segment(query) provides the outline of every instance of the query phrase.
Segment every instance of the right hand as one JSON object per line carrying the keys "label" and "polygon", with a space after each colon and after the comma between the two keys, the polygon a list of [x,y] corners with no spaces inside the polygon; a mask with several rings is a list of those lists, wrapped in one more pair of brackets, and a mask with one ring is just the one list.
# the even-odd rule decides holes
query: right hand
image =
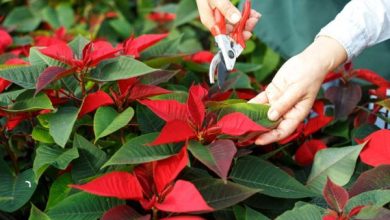
{"label": "right hand", "polygon": [[[230,31],[233,29],[234,25],[238,23],[241,18],[241,14],[239,10],[228,0],[196,0],[200,16],[201,21],[210,31],[215,24],[215,21],[213,11],[216,7],[222,13],[228,22],[227,26],[227,30]],[[261,14],[252,9],[250,15],[249,19],[247,21],[243,34],[245,40],[249,39],[252,35],[252,31],[260,18]]]}

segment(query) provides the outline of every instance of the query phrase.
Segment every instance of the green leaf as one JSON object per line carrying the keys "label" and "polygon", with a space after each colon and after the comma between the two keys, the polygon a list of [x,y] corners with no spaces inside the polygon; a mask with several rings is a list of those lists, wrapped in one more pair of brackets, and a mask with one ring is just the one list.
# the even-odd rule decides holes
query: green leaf
{"label": "green leaf", "polygon": [[74,147],[70,149],[63,149],[57,146],[49,146],[42,144],[37,148],[36,152],[36,156],[34,160],[33,169],[35,176],[37,183],[40,177],[49,166],[53,166],[57,168],[62,170],[66,169],[70,162],[79,157],[78,150]]}
{"label": "green leaf", "polygon": [[175,27],[176,26],[179,26],[183,24],[187,23],[199,17],[199,14],[197,8],[196,1],[190,0],[184,0],[180,1],[178,6],[176,10],[176,18],[174,22]]}
{"label": "green leaf", "polygon": [[55,143],[53,139],[49,133],[49,130],[39,125],[33,128],[32,134],[32,138],[36,141],[38,141],[44,143],[50,144]]}
{"label": "green leaf", "polygon": [[39,75],[46,69],[46,65],[33,65],[31,66],[27,66],[17,67],[1,70],[0,71],[0,77],[7,80],[12,82],[21,87],[27,89],[35,89],[36,82]]}
{"label": "green leaf", "polygon": [[235,68],[240,71],[244,73],[248,73],[256,71],[260,69],[261,69],[262,66],[258,64],[250,63],[238,63],[240,62],[236,63]]}
{"label": "green leaf", "polygon": [[156,115],[147,107],[143,105],[139,104],[137,104],[136,109],[136,117],[139,124],[139,128],[143,134],[155,132],[160,132],[165,123],[165,121],[160,118]]}
{"label": "green leaf", "polygon": [[390,164],[388,165],[381,165],[376,167],[372,169],[370,169],[360,174],[360,175],[350,188],[349,193],[350,197],[352,197],[359,194],[363,192],[369,191],[377,189],[389,189],[390,191]]}
{"label": "green leaf", "polygon": [[186,102],[188,98],[188,93],[183,91],[173,91],[173,92],[166,94],[159,95],[148,98],[151,100],[175,100],[181,103],[186,103]]}
{"label": "green leaf", "polygon": [[209,178],[203,178],[201,179],[191,181],[197,188],[202,195],[202,196],[207,203],[209,205],[215,209],[223,209],[234,205],[248,198],[261,190],[251,188],[235,183],[229,181],[225,183],[225,182],[219,179]]}
{"label": "green leaf", "polygon": [[90,41],[81,35],[79,35],[76,37],[68,44],[72,49],[77,58],[80,59],[82,58],[82,52],[84,48],[89,42]]}
{"label": "green leaf", "polygon": [[220,109],[219,118],[220,118],[230,113],[236,112],[240,112],[244,114],[260,125],[267,127],[275,127],[277,124],[277,122],[271,121],[268,118],[267,114],[270,107],[267,105],[248,103],[244,102],[246,103],[234,103],[232,104],[228,103],[225,105],[221,106],[222,108]]}
{"label": "green leaf", "polygon": [[332,135],[337,137],[341,137],[347,139],[347,140],[351,139],[348,137],[350,136],[349,131],[350,133],[349,124],[348,120],[344,121],[339,120],[333,124],[326,127],[324,131],[324,133]]}
{"label": "green leaf", "polygon": [[61,3],[57,5],[56,9],[55,9],[57,14],[60,25],[63,26],[68,29],[74,24],[74,13],[72,7],[69,3]]}
{"label": "green leaf", "polygon": [[270,220],[270,219],[261,213],[247,206],[245,206],[246,211],[245,215],[245,219],[248,220],[256,219],[257,220]]}
{"label": "green leaf", "polygon": [[22,90],[18,90],[7,92],[1,93],[0,96],[0,106],[6,106],[10,104],[22,93],[26,91],[25,89],[20,89]]}
{"label": "green leaf", "polygon": [[64,3],[60,3],[54,8],[50,6],[46,6],[42,11],[42,15],[43,19],[47,22],[55,29],[59,28],[62,26],[68,29],[73,25],[74,21],[74,13],[72,8],[70,4]]}
{"label": "green leaf", "polygon": [[155,57],[159,57],[160,60],[162,56],[177,56],[180,42],[181,43],[183,35],[180,35],[182,36],[169,40],[164,40],[151,47],[144,51],[141,55],[142,60],[149,59]]}
{"label": "green leaf", "polygon": [[151,133],[136,137],[132,139],[126,143],[115,153],[103,167],[112,165],[137,164],[149,162],[164,159],[178,153],[182,147],[182,145],[178,144],[175,145],[171,144],[152,146],[146,146],[150,143],[158,136],[158,133]]}
{"label": "green leaf", "polygon": [[81,192],[72,195],[63,200],[59,203],[53,207],[49,209],[47,213],[50,218],[57,220],[88,220],[97,219],[101,217],[107,210],[116,206],[121,205],[125,203],[125,201],[112,198],[102,197]]}
{"label": "green leaf", "polygon": [[390,202],[390,190],[374,190],[370,191],[364,192],[351,198],[350,199],[347,204],[345,208],[346,213],[349,213],[354,207],[361,206],[365,206],[369,205],[377,207],[381,207]]}
{"label": "green leaf", "polygon": [[317,206],[310,204],[306,204],[301,206],[296,206],[291,210],[284,212],[283,214],[276,218],[276,220],[322,220],[322,216],[324,211],[325,210]]}
{"label": "green leaf", "polygon": [[248,156],[239,159],[233,167],[230,176],[233,181],[237,182],[246,186],[258,189],[262,189],[262,194],[274,197],[285,198],[301,198],[313,196],[312,192],[299,182],[288,174],[279,168],[268,162],[252,156]]}
{"label": "green leaf", "polygon": [[50,220],[50,219],[45,213],[40,210],[33,204],[31,204],[31,208],[29,218],[28,220]]}
{"label": "green leaf", "polygon": [[159,70],[152,73],[145,75],[139,77],[139,82],[140,80],[143,84],[154,85],[159,85],[159,84],[167,82],[179,72],[179,70],[174,71],[166,70]]}
{"label": "green leaf", "polygon": [[346,147],[338,148],[330,148],[319,151],[315,156],[314,161],[310,175],[307,182],[307,186],[314,192],[320,194],[326,183],[327,177],[329,177],[336,185],[343,186],[348,183],[354,171],[357,158],[364,145],[357,145],[355,146]]}
{"label": "green leaf", "polygon": [[226,83],[228,84],[227,88],[232,89],[253,89],[251,85],[250,79],[248,75],[244,73],[240,72],[237,72],[229,74],[228,79],[230,82]]}
{"label": "green leaf", "polygon": [[91,143],[83,137],[79,135],[75,134],[73,142],[73,147],[78,149],[79,153],[79,158],[73,161],[72,177],[75,182],[78,182],[87,178],[89,178],[98,174],[101,172],[100,167],[107,161],[107,157],[106,153]]}
{"label": "green leaf", "polygon": [[126,79],[147,74],[156,71],[156,70],[137,60],[133,58],[125,56],[120,56],[120,57],[107,60],[100,63],[92,72],[90,78],[97,81],[114,81],[122,79]]}
{"label": "green leaf", "polygon": [[[149,53],[147,53],[149,57],[148,56],[148,60],[144,62],[147,65],[153,68],[163,68],[172,64],[181,64],[182,60],[183,62],[183,57],[182,55],[173,55],[174,53],[169,51],[173,51],[173,49],[169,49],[169,45],[165,45],[166,44],[159,46],[159,47],[161,51],[157,51],[158,48]],[[160,56],[155,55],[155,57],[151,55],[153,55],[153,53],[164,53],[164,48],[161,47],[165,46],[167,49],[168,47],[167,51],[170,52],[171,55],[165,55],[163,54]],[[147,58],[141,58],[141,60],[145,60]],[[179,52],[175,53],[177,54]]]}
{"label": "green leaf", "polygon": [[235,215],[237,220],[270,220],[268,217],[257,211],[247,206],[244,207],[240,206],[235,206],[234,209],[234,213]]}
{"label": "green leaf", "polygon": [[32,169],[25,170],[21,173],[17,174],[12,173],[6,163],[1,159],[0,160],[0,195],[0,211],[9,212],[13,212],[17,210],[23,206],[31,197],[35,190],[37,185],[34,180],[34,174]]}
{"label": "green leaf", "polygon": [[69,173],[65,173],[57,178],[52,184],[50,188],[48,200],[46,206],[46,210],[50,209],[63,200],[68,197],[69,193],[71,192],[72,188],[68,187],[68,185],[73,183],[72,180],[71,176]]}
{"label": "green leaf", "polygon": [[131,25],[124,17],[121,16],[117,19],[113,19],[109,21],[109,25],[123,38],[128,38],[131,32],[132,34],[133,30],[133,29]]}
{"label": "green leaf", "polygon": [[6,17],[6,18],[3,23],[4,26],[11,29],[15,29],[16,31],[25,32],[29,32],[35,30],[41,21],[41,19],[35,16],[34,15],[33,13],[28,7],[24,6],[14,7],[13,9]]}
{"label": "green leaf", "polygon": [[[39,65],[46,66],[53,66],[66,67],[67,65],[59,61],[45,55],[40,52],[38,48],[35,47],[31,47],[30,49],[29,56],[29,60],[30,64],[34,66],[34,65],[39,66]],[[42,69],[41,73],[43,71]],[[35,84],[34,87],[35,89]]]}
{"label": "green leaf", "polygon": [[99,139],[113,133],[118,130],[127,125],[133,117],[134,116],[134,112],[133,108],[130,107],[121,113],[117,113],[112,107],[100,107],[96,112],[95,116],[94,117],[94,122],[95,144],[98,139]]}
{"label": "green leaf", "polygon": [[29,90],[22,93],[16,98],[15,103],[11,104],[8,108],[9,109],[4,109],[4,111],[11,112],[27,112],[40,110],[47,109],[53,110],[54,109],[50,100],[46,94],[44,93],[40,93],[35,96],[34,97],[34,92],[33,90]]}
{"label": "green leaf", "polygon": [[56,113],[50,114],[48,119],[49,125],[49,132],[52,137],[57,144],[62,147],[66,147],[65,146],[70,136],[78,115],[79,109],[78,109],[74,107],[60,107],[57,111]]}
{"label": "green leaf", "polygon": [[[15,46],[19,46],[32,45],[34,43],[34,39],[30,36],[13,36],[13,43]],[[16,65],[18,65],[17,63]]]}
{"label": "green leaf", "polygon": [[261,69],[255,71],[255,76],[258,82],[262,82],[267,78],[275,71],[279,64],[281,60],[281,57],[269,47],[268,47],[264,45],[260,48],[257,48],[254,52],[251,58],[252,62],[253,63],[257,63],[262,65]]}
{"label": "green leaf", "polygon": [[358,219],[361,220],[365,219],[374,220],[388,220],[390,216],[390,210],[386,208],[368,205],[362,208],[357,215],[354,216],[354,219]]}
{"label": "green leaf", "polygon": [[206,166],[220,177],[225,181],[232,161],[237,151],[236,147],[233,141],[229,140],[217,140],[212,143],[206,146],[196,141],[190,141],[188,145],[188,150],[191,151],[192,155]]}
{"label": "green leaf", "polygon": [[50,6],[48,6],[44,8],[41,13],[42,15],[42,19],[46,22],[47,22],[55,29],[59,28],[61,25],[57,14],[54,8]]}

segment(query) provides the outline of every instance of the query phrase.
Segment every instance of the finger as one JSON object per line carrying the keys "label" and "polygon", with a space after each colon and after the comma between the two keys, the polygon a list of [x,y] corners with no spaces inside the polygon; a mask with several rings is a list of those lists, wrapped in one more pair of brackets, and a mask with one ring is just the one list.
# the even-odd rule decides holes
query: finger
{"label": "finger", "polygon": [[277,120],[291,109],[299,102],[303,95],[302,94],[302,89],[300,89],[293,87],[288,87],[283,93],[275,102],[271,103],[271,107],[269,111],[268,112],[268,118],[271,120],[275,121]]}
{"label": "finger", "polygon": [[296,104],[293,108],[284,115],[284,118],[293,118],[301,122],[303,121],[310,112],[312,106],[314,102],[314,99],[307,99],[309,98],[305,99]]}
{"label": "finger", "polygon": [[265,92],[270,104],[272,105],[282,94],[282,90],[278,87],[274,81],[273,81],[266,87]]}
{"label": "finger", "polygon": [[277,128],[270,131],[261,135],[256,139],[255,143],[258,145],[266,145],[283,139],[287,137],[293,133],[298,125],[300,121],[292,118],[287,118],[280,122],[280,123]]}
{"label": "finger", "polygon": [[212,3],[221,11],[221,12],[224,16],[230,23],[234,24],[238,23],[241,18],[241,14],[239,10],[229,1],[231,0],[210,0],[215,2]]}
{"label": "finger", "polygon": [[250,16],[251,17],[260,18],[261,16],[261,14],[255,10],[253,9],[251,9]]}
{"label": "finger", "polygon": [[262,92],[255,97],[248,101],[248,103],[263,104],[265,104],[269,102],[265,92]]}
{"label": "finger", "polygon": [[200,19],[204,26],[205,25],[210,31],[212,28],[215,24],[215,22],[212,9],[211,9],[209,4],[207,0],[196,0],[197,6],[198,6],[198,10],[200,15]]}
{"label": "finger", "polygon": [[245,31],[252,32],[252,31],[255,27],[259,20],[258,18],[254,18],[252,17],[248,19],[245,26]]}
{"label": "finger", "polygon": [[244,40],[247,40],[251,38],[252,37],[252,33],[248,31],[243,31],[243,34]]}

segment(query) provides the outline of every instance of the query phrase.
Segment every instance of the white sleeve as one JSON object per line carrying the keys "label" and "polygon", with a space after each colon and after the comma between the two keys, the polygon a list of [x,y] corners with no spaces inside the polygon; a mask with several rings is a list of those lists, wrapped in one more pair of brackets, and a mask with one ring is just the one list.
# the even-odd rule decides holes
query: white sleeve
{"label": "white sleeve", "polygon": [[390,38],[390,0],[351,0],[336,17],[336,18],[323,28],[322,29],[317,36],[328,36],[333,38],[339,42],[345,49],[348,55],[348,59],[351,59],[360,54],[363,49],[381,42]]}

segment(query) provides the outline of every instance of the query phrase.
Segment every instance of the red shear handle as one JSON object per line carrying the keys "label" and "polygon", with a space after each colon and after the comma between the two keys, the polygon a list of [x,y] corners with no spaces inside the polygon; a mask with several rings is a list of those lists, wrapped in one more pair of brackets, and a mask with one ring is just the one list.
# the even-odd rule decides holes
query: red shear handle
{"label": "red shear handle", "polygon": [[236,25],[231,34],[232,39],[234,40],[244,48],[246,47],[245,41],[244,39],[243,32],[245,28],[246,24],[251,12],[251,0],[246,0],[245,5],[244,3],[244,8],[242,12],[242,17],[239,23]]}
{"label": "red shear handle", "polygon": [[226,25],[225,18],[221,12],[216,8],[215,10],[214,8],[214,17],[216,24],[212,27],[211,32],[213,36],[221,35],[222,34],[226,34]]}

